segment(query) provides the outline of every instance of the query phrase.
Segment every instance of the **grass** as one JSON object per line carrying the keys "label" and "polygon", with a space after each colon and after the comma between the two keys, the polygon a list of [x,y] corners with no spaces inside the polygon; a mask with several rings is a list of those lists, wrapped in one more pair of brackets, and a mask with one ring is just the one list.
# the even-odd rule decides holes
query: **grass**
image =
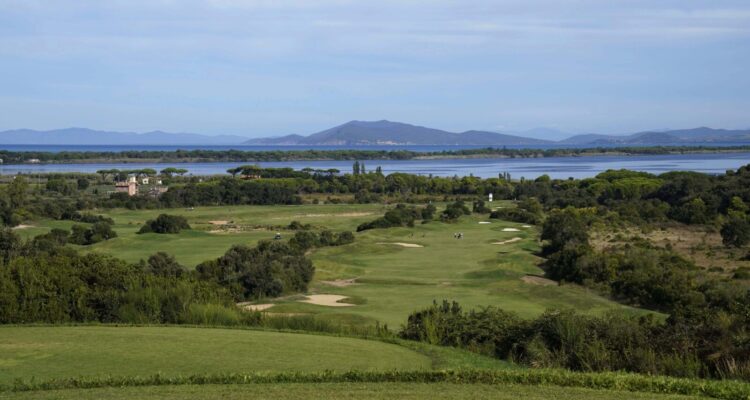
{"label": "grass", "polygon": [[0,327],[0,384],[8,384],[17,379],[47,380],[83,376],[140,376],[161,373],[169,375],[269,371],[323,371],[417,369],[427,369],[432,367],[431,357],[398,345],[352,338],[232,329],[165,327],[90,326],[20,327]]}
{"label": "grass", "polygon": [[287,383],[283,384],[212,385],[106,388],[61,390],[0,394],[0,398],[37,400],[42,399],[136,399],[194,399],[217,398],[231,400],[238,399],[271,399],[275,400],[296,399],[425,399],[480,399],[515,400],[520,398],[532,400],[551,399],[569,400],[585,399],[638,400],[642,399],[681,400],[693,399],[697,397],[577,388],[566,388],[551,386],[494,385],[486,384],[420,383],[337,383],[303,384]]}

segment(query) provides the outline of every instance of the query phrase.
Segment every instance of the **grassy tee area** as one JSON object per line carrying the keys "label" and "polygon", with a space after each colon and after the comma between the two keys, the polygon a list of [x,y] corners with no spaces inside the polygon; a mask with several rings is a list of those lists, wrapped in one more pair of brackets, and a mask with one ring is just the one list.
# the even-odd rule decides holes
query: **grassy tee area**
{"label": "grassy tee area", "polygon": [[[540,277],[537,227],[471,215],[462,217],[455,223],[432,222],[409,228],[374,229],[356,234],[355,243],[344,246],[317,249],[312,255],[316,271],[310,294],[332,294],[347,297],[334,306],[303,303],[303,295],[258,302],[275,305],[265,311],[275,314],[315,314],[329,321],[358,325],[380,322],[397,328],[411,312],[443,299],[456,300],[466,307],[495,305],[527,317],[536,316],[548,308],[574,308],[581,312],[600,313],[613,309],[636,312],[640,311],[617,304],[574,285],[561,286]],[[345,205],[255,206],[199,207],[192,209],[148,210],[138,211],[119,209],[100,212],[114,220],[117,238],[87,246],[77,246],[80,250],[109,254],[133,263],[159,251],[170,253],[189,269],[201,262],[220,256],[233,244],[253,244],[260,240],[272,239],[277,231],[286,239],[295,233],[285,228],[293,221],[311,225],[313,230],[354,231],[358,225],[381,216],[388,209],[382,205]],[[174,234],[135,234],[145,221],[154,218],[161,213],[185,216],[193,229]],[[40,220],[17,232],[28,237],[71,223],[63,221]],[[506,202],[495,202],[495,208],[512,206]],[[463,239],[455,239],[454,233],[463,233]]]}

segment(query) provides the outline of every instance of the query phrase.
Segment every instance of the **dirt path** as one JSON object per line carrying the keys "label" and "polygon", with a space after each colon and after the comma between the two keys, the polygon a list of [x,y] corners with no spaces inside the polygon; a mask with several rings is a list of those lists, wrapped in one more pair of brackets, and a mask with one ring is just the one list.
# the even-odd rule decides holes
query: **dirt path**
{"label": "dirt path", "polygon": [[491,243],[497,245],[502,245],[516,242],[521,240],[523,239],[519,237],[516,237],[503,241]]}
{"label": "dirt path", "polygon": [[336,287],[345,287],[350,286],[356,284],[356,279],[358,278],[351,278],[349,279],[340,279],[328,281],[321,281],[320,283]]}
{"label": "dirt path", "polygon": [[354,304],[344,303],[338,301],[348,298],[346,296],[327,294],[317,294],[315,295],[309,295],[306,299],[298,301],[305,303],[333,307],[345,307],[354,306]]}
{"label": "dirt path", "polygon": [[254,304],[242,303],[238,303],[237,305],[242,308],[249,311],[263,311],[268,309],[274,306],[274,304]]}
{"label": "dirt path", "polygon": [[520,279],[526,283],[527,283],[535,285],[547,286],[558,285],[555,281],[538,276],[534,275],[527,275],[523,277]]}

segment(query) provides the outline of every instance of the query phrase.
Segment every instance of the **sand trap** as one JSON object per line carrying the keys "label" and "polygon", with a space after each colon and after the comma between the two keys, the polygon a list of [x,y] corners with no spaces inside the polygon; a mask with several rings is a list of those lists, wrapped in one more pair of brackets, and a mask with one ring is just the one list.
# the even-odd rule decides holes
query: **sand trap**
{"label": "sand trap", "polygon": [[358,278],[353,278],[349,279],[340,279],[329,281],[321,281],[322,284],[324,284],[337,287],[345,287],[350,286],[356,284],[356,279]]}
{"label": "sand trap", "polygon": [[523,228],[532,228],[532,226],[528,225],[522,225]]}
{"label": "sand trap", "polygon": [[518,232],[521,230],[514,228],[505,228],[501,230],[504,232]]}
{"label": "sand trap", "polygon": [[348,298],[346,296],[327,294],[318,294],[316,295],[309,295],[306,299],[298,301],[305,303],[333,307],[343,307],[354,306],[354,304],[342,303],[338,301]]}
{"label": "sand trap", "polygon": [[504,241],[496,242],[495,242],[492,244],[498,245],[502,245],[516,242],[521,240],[523,239],[519,237],[515,237]]}
{"label": "sand trap", "polygon": [[380,242],[377,244],[391,245],[395,245],[403,247],[412,248],[420,248],[424,247],[424,246],[417,244],[412,243],[394,242]]}
{"label": "sand trap", "polygon": [[373,215],[373,212],[348,212],[350,213],[327,214],[298,214],[295,216],[312,217],[356,217]]}
{"label": "sand trap", "polygon": [[491,224],[491,222],[485,221],[481,221],[477,223],[481,224]]}
{"label": "sand trap", "polygon": [[210,224],[215,225],[225,225],[229,224],[229,221],[223,220],[211,220],[213,221],[208,221]]}
{"label": "sand trap", "polygon": [[537,285],[547,286],[558,285],[555,281],[538,276],[532,275],[527,275],[523,277],[520,279],[526,283]]}
{"label": "sand trap", "polygon": [[32,228],[35,226],[31,225],[20,224],[12,228],[14,230],[18,230]]}
{"label": "sand trap", "polygon": [[238,303],[237,305],[246,310],[251,311],[261,311],[266,310],[275,305],[273,304],[254,304],[242,303]]}

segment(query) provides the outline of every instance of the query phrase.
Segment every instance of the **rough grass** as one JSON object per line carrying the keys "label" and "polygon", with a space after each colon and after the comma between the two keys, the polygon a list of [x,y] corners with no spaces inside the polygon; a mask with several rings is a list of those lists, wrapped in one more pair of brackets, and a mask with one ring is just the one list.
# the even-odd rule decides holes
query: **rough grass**
{"label": "rough grass", "polygon": [[433,363],[430,357],[398,345],[353,338],[247,330],[171,327],[85,326],[30,327],[0,326],[0,384],[8,384],[17,379],[40,381],[81,376],[91,377],[118,376],[144,376],[160,373],[169,375],[269,371],[323,371],[417,369],[429,369]]}
{"label": "rough grass", "polygon": [[435,383],[339,383],[301,384],[283,384],[208,385],[109,388],[59,390],[0,394],[0,398],[37,400],[46,399],[72,400],[77,399],[156,399],[163,400],[219,398],[228,400],[253,399],[283,400],[290,399],[416,399],[481,399],[514,400],[521,399],[537,400],[558,399],[563,400],[594,399],[626,400],[633,399],[684,400],[698,398],[688,396],[642,393],[608,390],[596,390],[580,388],[566,388],[554,386],[537,386]]}
{"label": "rough grass", "polygon": [[645,239],[655,246],[664,247],[669,247],[698,266],[725,277],[731,277],[734,270],[743,266],[750,267],[750,260],[743,259],[747,253],[747,249],[740,249],[728,248],[723,245],[721,235],[716,229],[712,229],[705,226],[692,226],[672,222],[663,226],[654,228],[647,228],[631,227],[614,231],[603,228],[593,232],[592,243],[596,248],[601,249],[615,245],[622,245],[630,242],[635,238]]}

